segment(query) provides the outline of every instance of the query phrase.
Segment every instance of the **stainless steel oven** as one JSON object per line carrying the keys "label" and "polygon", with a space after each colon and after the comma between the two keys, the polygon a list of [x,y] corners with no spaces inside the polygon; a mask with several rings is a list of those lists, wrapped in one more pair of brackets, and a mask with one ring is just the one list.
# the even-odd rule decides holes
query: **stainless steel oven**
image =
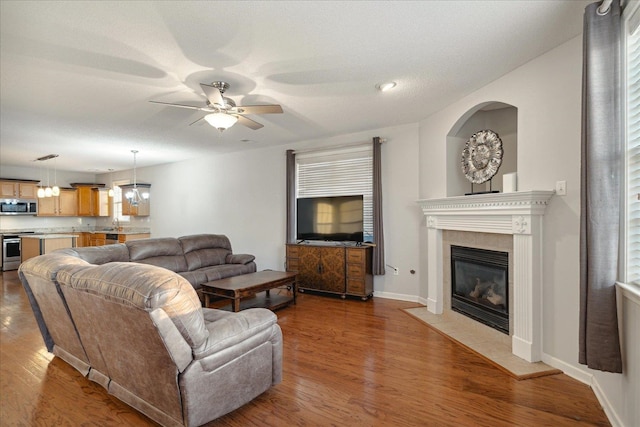
{"label": "stainless steel oven", "polygon": [[[2,271],[17,270],[21,262],[21,241],[18,234],[14,234],[8,235],[6,234],[2,236]],[[34,231],[29,232],[22,232],[19,234],[30,234]]]}
{"label": "stainless steel oven", "polygon": [[2,270],[4,271],[13,270],[17,269],[20,264],[20,240],[19,236],[15,235],[3,235],[2,241],[3,251]]}

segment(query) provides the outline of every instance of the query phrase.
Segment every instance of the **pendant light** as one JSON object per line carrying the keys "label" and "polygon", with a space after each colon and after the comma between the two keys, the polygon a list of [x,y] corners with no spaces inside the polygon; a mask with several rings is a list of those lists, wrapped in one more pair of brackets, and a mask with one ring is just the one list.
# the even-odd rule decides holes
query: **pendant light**
{"label": "pendant light", "polygon": [[134,156],[133,179],[133,188],[124,195],[132,206],[137,206],[141,203],[147,202],[149,198],[149,192],[140,193],[137,187],[136,166],[137,168],[136,161],[136,157],[139,150],[131,150]]}
{"label": "pendant light", "polygon": [[50,186],[49,175],[49,167],[47,164],[47,186],[45,189],[45,197],[47,198],[52,197],[52,190]]}
{"label": "pendant light", "polygon": [[52,196],[56,197],[60,195],[60,189],[57,185],[57,159],[58,155],[56,155],[54,159],[54,185],[52,188]]}
{"label": "pendant light", "polygon": [[[47,162],[47,186],[43,189],[41,184],[37,192],[37,197],[41,198],[46,197],[59,196],[60,190],[57,184],[57,165],[56,163],[55,176],[54,178],[55,180],[53,189],[50,185],[49,167]],[[46,161],[57,158],[59,154],[51,154],[36,159],[36,161]]]}
{"label": "pendant light", "polygon": [[42,164],[39,165],[40,173],[40,181],[39,186],[37,192],[37,197],[40,198],[44,198],[45,196],[45,191],[43,187],[42,186],[43,177],[42,168]]}

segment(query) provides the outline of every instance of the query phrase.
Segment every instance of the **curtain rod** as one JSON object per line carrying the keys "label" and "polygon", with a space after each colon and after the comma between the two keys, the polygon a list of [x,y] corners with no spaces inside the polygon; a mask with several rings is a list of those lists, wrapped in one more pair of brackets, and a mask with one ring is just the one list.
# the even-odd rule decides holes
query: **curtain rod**
{"label": "curtain rod", "polygon": [[[362,146],[366,146],[372,144],[372,141],[368,141],[366,142],[358,142],[346,144],[336,145],[319,148],[313,148],[305,150],[294,150],[294,154],[301,154],[321,152],[325,151],[329,151],[341,148],[349,148]],[[387,140],[383,138],[380,138],[381,143],[387,142]]]}
{"label": "curtain rod", "polygon": [[602,15],[606,15],[609,11],[613,0],[603,0],[600,6],[599,6],[597,10],[598,14]]}

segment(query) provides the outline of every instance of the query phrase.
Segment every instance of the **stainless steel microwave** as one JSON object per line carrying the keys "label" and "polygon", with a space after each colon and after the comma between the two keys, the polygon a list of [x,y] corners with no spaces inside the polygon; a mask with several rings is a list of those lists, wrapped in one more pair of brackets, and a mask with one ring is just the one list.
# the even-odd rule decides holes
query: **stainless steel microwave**
{"label": "stainless steel microwave", "polygon": [[0,215],[37,215],[37,200],[9,199],[0,199]]}

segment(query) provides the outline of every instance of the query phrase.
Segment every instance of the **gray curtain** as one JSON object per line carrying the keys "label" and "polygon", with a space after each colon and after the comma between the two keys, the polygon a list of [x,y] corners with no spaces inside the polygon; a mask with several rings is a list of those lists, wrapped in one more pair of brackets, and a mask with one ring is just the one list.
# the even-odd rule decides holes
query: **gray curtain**
{"label": "gray curtain", "polygon": [[587,5],[584,16],[583,49],[582,137],[581,166],[580,302],[579,362],[593,369],[621,373],[622,369],[617,315],[615,282],[617,278],[620,224],[622,152],[622,124],[621,113],[622,93],[620,71],[620,2],[615,0],[607,14],[602,16],[597,12],[600,2]]}
{"label": "gray curtain", "polygon": [[296,173],[295,164],[295,155],[294,150],[287,150],[286,153],[286,226],[286,243],[294,243],[296,236],[295,226],[296,204],[295,171]]}
{"label": "gray curtain", "polygon": [[380,137],[374,137],[373,140],[373,233],[376,245],[373,249],[373,253],[372,270],[374,275],[385,275],[384,243],[383,223],[382,208],[382,195],[381,172],[381,141]]}

